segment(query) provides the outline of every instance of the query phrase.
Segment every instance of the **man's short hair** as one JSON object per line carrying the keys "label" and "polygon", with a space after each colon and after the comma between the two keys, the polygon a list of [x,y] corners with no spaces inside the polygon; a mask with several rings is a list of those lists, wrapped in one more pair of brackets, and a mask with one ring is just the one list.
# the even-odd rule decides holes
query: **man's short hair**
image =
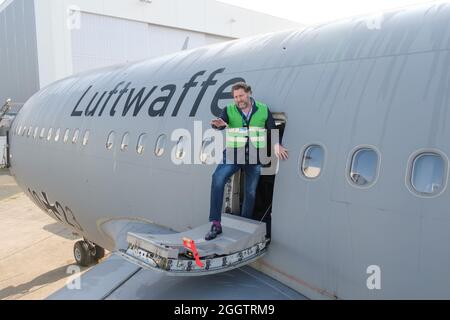
{"label": "man's short hair", "polygon": [[232,88],[232,94],[237,90],[242,89],[247,93],[252,93],[252,89],[251,86],[250,86],[244,82],[239,82],[235,84],[234,84]]}

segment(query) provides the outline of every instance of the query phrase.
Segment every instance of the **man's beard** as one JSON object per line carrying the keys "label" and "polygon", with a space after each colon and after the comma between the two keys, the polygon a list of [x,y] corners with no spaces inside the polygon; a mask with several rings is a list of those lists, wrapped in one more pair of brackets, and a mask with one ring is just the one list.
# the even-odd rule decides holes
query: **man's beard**
{"label": "man's beard", "polygon": [[249,103],[247,102],[242,102],[238,104],[241,109],[244,109],[248,107]]}

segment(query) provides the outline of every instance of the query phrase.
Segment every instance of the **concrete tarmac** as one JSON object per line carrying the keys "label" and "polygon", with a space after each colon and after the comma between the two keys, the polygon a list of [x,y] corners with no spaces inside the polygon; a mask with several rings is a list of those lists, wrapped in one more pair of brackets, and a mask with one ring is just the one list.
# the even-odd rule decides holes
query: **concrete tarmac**
{"label": "concrete tarmac", "polygon": [[[56,291],[64,287],[71,276],[69,267],[74,265],[73,246],[77,239],[72,232],[48,216],[27,197],[18,186],[7,170],[0,170],[0,299],[11,300],[21,299],[30,300],[37,300],[44,299]],[[80,271],[83,273],[90,268],[81,268]]]}

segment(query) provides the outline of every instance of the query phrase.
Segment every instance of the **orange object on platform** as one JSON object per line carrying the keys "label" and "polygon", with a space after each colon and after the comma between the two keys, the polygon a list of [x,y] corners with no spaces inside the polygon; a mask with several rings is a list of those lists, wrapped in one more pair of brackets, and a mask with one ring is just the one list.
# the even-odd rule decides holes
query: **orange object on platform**
{"label": "orange object on platform", "polygon": [[205,267],[204,266],[204,265],[200,260],[199,256],[195,243],[192,239],[187,238],[183,238],[183,243],[184,247],[190,250],[194,255],[195,260],[197,265],[201,268]]}

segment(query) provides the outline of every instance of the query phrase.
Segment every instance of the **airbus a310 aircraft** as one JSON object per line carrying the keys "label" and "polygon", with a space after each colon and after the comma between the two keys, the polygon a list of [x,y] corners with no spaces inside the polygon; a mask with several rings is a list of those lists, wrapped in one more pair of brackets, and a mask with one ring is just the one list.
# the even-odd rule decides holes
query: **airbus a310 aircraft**
{"label": "airbus a310 aircraft", "polygon": [[[141,266],[184,276],[221,272],[252,262],[252,266],[311,298],[450,298],[450,197],[447,189],[450,146],[450,104],[450,6],[446,3],[435,3],[367,17],[359,17],[297,30],[272,33],[181,52],[154,59],[94,70],[74,75],[51,84],[31,97],[14,120],[10,133],[10,170],[28,196],[49,215],[84,238],[74,249],[79,263],[99,259],[106,248]],[[190,143],[196,121],[201,121],[203,131],[210,128],[209,124],[231,100],[230,87],[240,80],[252,85],[256,99],[267,104],[274,114],[290,156],[288,161],[277,163],[278,169],[261,178],[255,215],[267,222],[272,216],[270,246],[265,240],[266,224],[237,217],[241,195],[239,173],[227,187],[224,211],[231,213],[224,218],[230,234],[241,232],[239,236],[220,237],[209,244],[201,241],[208,218],[211,175],[215,167],[198,161],[203,149],[193,150]],[[199,255],[197,261],[182,241],[187,238],[195,241]],[[181,127],[187,136],[173,139],[172,133]],[[174,164],[174,155],[191,163]],[[379,277],[372,288],[368,279]]]}

